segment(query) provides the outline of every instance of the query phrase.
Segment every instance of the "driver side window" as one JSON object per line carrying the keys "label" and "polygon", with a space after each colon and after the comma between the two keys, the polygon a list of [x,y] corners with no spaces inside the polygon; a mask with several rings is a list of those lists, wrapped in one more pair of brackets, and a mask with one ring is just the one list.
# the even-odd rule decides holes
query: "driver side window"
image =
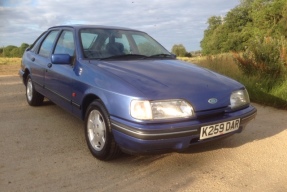
{"label": "driver side window", "polygon": [[73,33],[74,32],[70,31],[64,30],[61,35],[58,41],[55,49],[54,54],[68,54],[73,57],[75,53],[75,49]]}

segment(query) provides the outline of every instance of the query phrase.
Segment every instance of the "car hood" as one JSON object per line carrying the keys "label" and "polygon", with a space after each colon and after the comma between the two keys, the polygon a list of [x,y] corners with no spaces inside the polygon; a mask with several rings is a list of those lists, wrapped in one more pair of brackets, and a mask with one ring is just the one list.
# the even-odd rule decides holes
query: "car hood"
{"label": "car hood", "polygon": [[[176,60],[130,60],[126,61],[101,61],[97,66],[117,76],[144,94],[140,97],[152,100],[173,99],[184,99],[190,102],[196,111],[201,111],[225,107],[230,104],[230,95],[232,91],[242,88],[243,86],[237,82],[224,76],[218,74],[192,64]],[[212,98],[216,98],[218,102],[211,104],[207,101]]]}

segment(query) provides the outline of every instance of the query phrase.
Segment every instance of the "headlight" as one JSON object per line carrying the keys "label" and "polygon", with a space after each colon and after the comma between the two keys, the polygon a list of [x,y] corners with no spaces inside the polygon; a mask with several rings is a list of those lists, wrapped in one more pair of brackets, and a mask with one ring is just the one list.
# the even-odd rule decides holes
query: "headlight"
{"label": "headlight", "polygon": [[186,118],[191,117],[194,115],[194,111],[192,106],[190,104],[183,100],[176,99],[174,100],[165,100],[151,101],[133,100],[131,103],[131,109],[130,107],[131,116],[136,119],[145,120],[161,119],[182,118]]}
{"label": "headlight", "polygon": [[130,107],[131,112],[131,116],[137,119],[145,120],[152,119],[152,114],[150,102],[148,101],[133,100],[131,103],[131,109]]}
{"label": "headlight", "polygon": [[230,105],[231,109],[234,109],[239,108],[250,103],[249,97],[248,93],[246,89],[242,90],[239,90],[232,93],[230,97]]}

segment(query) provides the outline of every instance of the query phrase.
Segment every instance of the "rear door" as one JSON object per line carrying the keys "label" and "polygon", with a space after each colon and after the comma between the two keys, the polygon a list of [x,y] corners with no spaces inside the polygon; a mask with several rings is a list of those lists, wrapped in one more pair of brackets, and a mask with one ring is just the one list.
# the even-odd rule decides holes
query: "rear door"
{"label": "rear door", "polygon": [[[58,35],[59,31],[55,30],[56,31],[50,31],[47,36],[44,37],[44,36],[39,39],[40,43],[39,48],[37,44],[37,46],[33,47],[28,56],[29,57],[28,59],[30,63],[30,70],[32,78],[32,79],[38,91],[43,92],[42,88],[44,88],[44,84],[45,77],[44,79],[45,73],[46,68],[47,70],[47,66],[50,61],[50,54],[53,46]],[[44,39],[42,42],[43,37]]]}

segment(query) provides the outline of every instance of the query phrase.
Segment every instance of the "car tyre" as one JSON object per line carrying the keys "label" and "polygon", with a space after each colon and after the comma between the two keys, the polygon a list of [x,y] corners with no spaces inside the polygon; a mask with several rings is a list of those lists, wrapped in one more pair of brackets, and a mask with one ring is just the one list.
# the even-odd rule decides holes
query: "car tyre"
{"label": "car tyre", "polygon": [[90,104],[86,112],[85,119],[85,136],[87,144],[92,155],[98,159],[103,160],[110,160],[116,158],[121,152],[120,148],[119,148],[114,139],[111,130],[111,125],[108,113],[106,109],[102,103],[100,101],[96,100]]}
{"label": "car tyre", "polygon": [[38,106],[42,104],[44,99],[44,96],[39,93],[35,90],[34,85],[30,76],[29,74],[26,81],[26,98],[29,105],[34,106]]}

